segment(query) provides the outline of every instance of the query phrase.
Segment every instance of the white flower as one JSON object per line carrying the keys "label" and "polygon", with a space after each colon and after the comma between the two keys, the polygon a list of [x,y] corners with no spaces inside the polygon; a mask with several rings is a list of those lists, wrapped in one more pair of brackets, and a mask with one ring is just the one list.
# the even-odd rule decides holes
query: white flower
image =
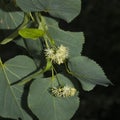
{"label": "white flower", "polygon": [[49,48],[44,50],[45,52],[45,56],[50,59],[53,60],[54,60],[54,50],[52,48]]}
{"label": "white flower", "polygon": [[72,96],[74,96],[76,92],[76,89],[68,86],[64,86],[63,89],[63,97]]}
{"label": "white flower", "polygon": [[60,86],[59,88],[57,87],[53,87],[51,90],[52,95],[58,97],[62,97],[62,93],[63,91]]}
{"label": "white flower", "polygon": [[64,63],[65,59],[67,59],[69,55],[68,50],[68,48],[63,46],[64,45],[60,45],[56,50],[51,49],[53,48],[45,49],[45,56],[50,59],[54,62],[60,65],[60,64]]}
{"label": "white flower", "polygon": [[68,86],[63,86],[65,87],[58,86],[60,87],[53,87],[51,90],[51,92],[54,96],[59,97],[67,97],[74,96],[76,94],[77,90],[75,88]]}
{"label": "white flower", "polygon": [[55,60],[54,61],[58,64],[64,63],[65,59],[67,59],[69,55],[68,50],[68,48],[63,46],[62,44],[61,46],[59,46],[56,52],[55,56]]}

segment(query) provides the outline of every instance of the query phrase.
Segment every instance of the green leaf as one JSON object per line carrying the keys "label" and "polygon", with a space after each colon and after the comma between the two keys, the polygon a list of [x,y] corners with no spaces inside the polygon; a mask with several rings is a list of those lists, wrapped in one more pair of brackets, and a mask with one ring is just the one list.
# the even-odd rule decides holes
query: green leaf
{"label": "green leaf", "polygon": [[71,58],[69,61],[69,65],[70,71],[72,71],[75,76],[81,83],[83,87],[83,89],[88,91],[93,89],[95,86],[96,85],[100,85],[107,86],[112,83],[107,79],[107,78],[102,69],[96,62],[84,56],[76,56],[78,57]]}
{"label": "green leaf", "polygon": [[70,119],[74,114],[79,106],[79,99],[76,95],[72,97],[63,98],[55,97],[49,92],[49,89],[53,86],[58,86],[58,80],[62,83],[70,86],[74,86],[73,85],[68,78],[64,77],[64,76],[59,74],[58,76],[57,74],[57,79],[51,80],[51,78],[42,78],[36,77],[38,78],[34,81],[33,82],[30,88],[30,92],[28,96],[28,103],[29,107],[38,118],[44,120],[70,120]]}
{"label": "green leaf", "polygon": [[24,18],[24,13],[22,12],[17,12],[19,11],[15,12],[17,11],[13,12],[14,11],[10,12],[12,11],[5,11],[1,9],[0,10],[0,28],[3,29],[14,29],[19,26],[22,22]]}
{"label": "green leaf", "polygon": [[26,56],[25,56],[19,55],[21,56],[17,56],[9,60],[3,64],[0,61],[0,96],[1,94],[0,101],[0,116],[5,117],[13,118],[14,119],[18,119],[19,117],[23,120],[31,120],[31,119],[27,113],[22,109],[21,104],[21,99],[23,92],[23,86],[19,86],[15,85],[11,86],[11,84],[21,79],[35,70],[36,68],[33,61],[29,58]]}
{"label": "green leaf", "polygon": [[[14,31],[14,32],[4,39],[2,40],[4,41],[0,42],[0,44],[7,44],[7,43],[12,41],[13,40],[18,36],[18,32],[21,28],[25,28],[27,26],[29,19],[29,18],[28,14],[25,14],[24,17],[24,19],[22,23],[20,23],[22,24],[18,26]],[[5,32],[5,34],[6,34],[6,33]]]}
{"label": "green leaf", "polygon": [[72,21],[80,12],[81,8],[81,0],[37,0],[31,1],[33,0],[29,1],[31,0],[16,0],[17,5],[24,11],[26,12],[41,11],[49,12],[52,16],[60,18],[66,20],[68,22]]}
{"label": "green leaf", "polygon": [[91,91],[89,90],[95,89],[93,88],[97,85],[92,83],[91,82],[82,80],[79,78],[77,79],[79,79],[82,86],[83,90],[87,91]]}
{"label": "green leaf", "polygon": [[[21,37],[22,38],[17,38],[12,42],[14,42],[19,46],[20,46],[26,49],[27,51],[28,49],[27,48],[26,41],[25,39]],[[30,43],[31,41],[34,42],[36,41],[30,40]],[[28,42],[29,40],[27,40]]]}
{"label": "green leaf", "polygon": [[19,39],[14,40],[15,43],[20,46],[24,47],[33,58],[37,67],[38,67],[42,66],[44,62],[42,61],[44,60],[42,52],[43,52],[43,48],[41,40],[39,39],[34,40],[28,39],[19,38]]}
{"label": "green leaf", "polygon": [[58,27],[58,23],[54,20],[50,18],[46,18],[46,21],[49,29],[48,30],[48,31],[51,36],[55,41],[56,44],[59,45],[63,44],[65,46],[69,48],[69,53],[70,57],[74,57],[80,55],[82,51],[82,49],[84,42],[84,37],[83,32],[73,32],[65,31],[61,29]]}
{"label": "green leaf", "polygon": [[2,11],[0,8],[0,28],[3,29],[14,29],[19,26],[22,22],[24,17],[24,14],[21,12],[8,12]]}
{"label": "green leaf", "polygon": [[39,29],[31,28],[26,28],[19,30],[19,34],[24,38],[29,38],[35,40],[40,37],[43,37],[44,33],[44,31]]}

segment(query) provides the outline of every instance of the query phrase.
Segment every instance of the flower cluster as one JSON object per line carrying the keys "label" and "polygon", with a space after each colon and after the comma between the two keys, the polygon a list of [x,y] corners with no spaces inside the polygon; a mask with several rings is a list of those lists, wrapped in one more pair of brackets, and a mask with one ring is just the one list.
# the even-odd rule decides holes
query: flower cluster
{"label": "flower cluster", "polygon": [[77,90],[76,89],[72,87],[66,86],[63,87],[59,86],[60,87],[53,87],[51,90],[52,95],[58,97],[67,97],[74,96],[76,94]]}
{"label": "flower cluster", "polygon": [[50,59],[54,62],[60,65],[60,64],[64,63],[65,59],[67,59],[69,54],[68,53],[68,48],[63,46],[64,45],[60,45],[57,49],[51,49],[53,48],[45,49],[45,56]]}

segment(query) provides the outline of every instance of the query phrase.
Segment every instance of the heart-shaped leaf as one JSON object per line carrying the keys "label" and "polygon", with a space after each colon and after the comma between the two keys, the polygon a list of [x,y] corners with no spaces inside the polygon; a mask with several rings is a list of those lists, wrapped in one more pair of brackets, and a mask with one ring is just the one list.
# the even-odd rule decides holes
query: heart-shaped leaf
{"label": "heart-shaped leaf", "polygon": [[102,69],[96,62],[84,56],[76,56],[78,57],[71,58],[69,61],[69,67],[70,69],[77,78],[81,83],[83,87],[83,89],[88,91],[93,89],[95,86],[96,85],[100,85],[107,86],[112,83],[107,79],[107,78]]}
{"label": "heart-shaped leaf", "polygon": [[1,94],[0,101],[0,116],[4,117],[8,117],[11,118],[16,119],[20,118],[24,120],[31,120],[31,119],[27,113],[22,109],[21,105],[22,97],[21,99],[23,92],[23,86],[19,86],[15,85],[11,86],[11,84],[21,79],[32,72],[36,69],[35,65],[32,59],[29,58],[26,56],[19,55],[21,56],[18,56],[9,60],[3,64],[4,63],[0,62],[0,96]]}
{"label": "heart-shaped leaf", "polygon": [[70,120],[70,119],[74,114],[79,106],[79,97],[78,99],[77,95],[65,98],[60,97],[56,97],[51,94],[50,92],[50,88],[54,86],[58,86],[58,79],[60,83],[70,86],[74,86],[73,85],[68,78],[64,77],[64,76],[60,74],[53,80],[50,79],[52,78],[45,78],[37,77],[35,81],[34,80],[30,88],[30,92],[28,98],[28,103],[29,107],[38,118],[44,120]]}

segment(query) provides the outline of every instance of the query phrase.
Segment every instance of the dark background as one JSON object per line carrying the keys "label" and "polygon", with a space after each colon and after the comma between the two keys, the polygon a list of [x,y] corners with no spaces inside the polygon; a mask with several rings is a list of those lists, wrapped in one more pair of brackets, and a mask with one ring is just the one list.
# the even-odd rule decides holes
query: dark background
{"label": "dark background", "polygon": [[73,21],[68,25],[67,23],[63,22],[61,23],[61,27],[74,31],[83,31],[85,35],[85,43],[83,51],[83,55],[87,56],[99,63],[104,70],[107,76],[114,84],[114,86],[104,87],[100,86],[96,86],[95,89],[90,92],[87,92],[81,91],[80,95],[81,100],[81,104],[79,109],[78,111],[72,120],[120,120],[120,0],[82,0],[82,10],[80,15]]}
{"label": "dark background", "polygon": [[[120,120],[120,67],[120,0],[82,0],[82,10],[80,15],[74,20],[69,24],[63,21],[60,22],[60,27],[64,29],[64,30],[77,31],[83,31],[85,35],[85,41],[83,52],[82,54],[96,61],[104,70],[107,76],[114,84],[114,86],[104,87],[100,86],[96,86],[95,89],[89,92],[82,91],[80,92],[81,104],[79,109],[75,115],[72,120]],[[16,55],[17,54],[21,54],[22,51],[11,43],[7,47],[9,46],[10,47],[6,50],[6,46],[1,46],[0,49],[0,57],[1,57],[5,60]],[[1,39],[4,36],[0,36]],[[1,31],[0,35],[2,35]],[[11,50],[11,55],[10,53]]]}

